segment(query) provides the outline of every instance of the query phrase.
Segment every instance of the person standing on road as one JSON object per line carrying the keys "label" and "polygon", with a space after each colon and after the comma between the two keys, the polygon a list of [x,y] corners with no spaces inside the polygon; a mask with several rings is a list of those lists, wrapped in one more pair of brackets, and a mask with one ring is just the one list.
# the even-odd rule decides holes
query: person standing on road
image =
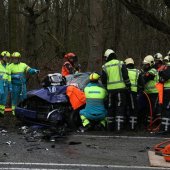
{"label": "person standing on road", "polygon": [[4,116],[4,113],[7,100],[8,91],[12,92],[11,79],[11,74],[9,68],[8,70],[7,57],[10,57],[10,53],[7,51],[3,51],[0,55],[0,116]]}
{"label": "person standing on road", "polygon": [[128,91],[127,94],[127,105],[128,109],[127,109],[128,111],[127,116],[131,131],[132,129],[133,131],[136,127],[138,119],[138,115],[137,98],[137,85],[138,79],[140,72],[139,70],[135,68],[134,60],[131,58],[127,58],[125,61],[126,66],[128,70],[128,74],[131,84],[131,92]]}
{"label": "person standing on road", "polygon": [[104,129],[106,128],[106,119],[107,111],[104,105],[104,101],[105,101],[107,95],[107,91],[106,90],[99,82],[100,75],[99,74],[94,72],[94,73],[91,74],[89,78],[90,79],[90,83],[86,86],[84,90],[86,99],[86,104],[85,109],[81,110],[80,113],[80,119],[81,117],[83,127],[79,127],[81,131],[85,131],[90,129],[93,128],[91,122],[91,121],[98,122],[101,128]]}
{"label": "person standing on road", "polygon": [[117,131],[123,130],[125,121],[126,97],[126,92],[131,90],[131,85],[128,74],[128,70],[127,70],[126,66],[123,61],[117,59],[117,56],[115,52],[111,49],[107,49],[104,54],[104,55],[106,62],[102,67],[102,83],[106,86],[109,93],[109,114],[108,118],[109,118],[108,122],[108,126],[111,126],[109,125],[113,124],[113,118],[115,115],[115,127]]}
{"label": "person standing on road", "polygon": [[159,79],[158,71],[155,68],[154,64],[154,59],[152,55],[148,55],[144,58],[143,62],[143,66],[142,67],[144,72],[142,73],[143,81],[141,85],[138,86],[142,88],[138,90],[141,91],[143,91],[143,89],[146,96],[147,94],[147,103],[148,107],[144,107],[147,108],[147,112],[145,121],[145,125],[150,124],[151,126],[151,124],[155,118],[159,117],[158,109],[158,90],[156,88],[156,84],[158,83]]}
{"label": "person standing on road", "polygon": [[12,62],[9,66],[9,69],[11,73],[12,91],[12,114],[15,115],[15,108],[19,103],[19,102],[23,101],[26,97],[27,90],[26,87],[26,79],[25,74],[28,73],[32,75],[40,72],[39,71],[39,70],[31,68],[26,64],[22,62],[21,61],[21,54],[18,52],[14,52],[11,56]]}

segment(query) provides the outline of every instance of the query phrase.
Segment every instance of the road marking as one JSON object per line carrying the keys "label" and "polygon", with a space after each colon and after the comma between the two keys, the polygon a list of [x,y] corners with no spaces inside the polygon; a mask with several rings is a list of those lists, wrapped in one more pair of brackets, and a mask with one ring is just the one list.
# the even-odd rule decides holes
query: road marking
{"label": "road marking", "polygon": [[[167,170],[167,168],[160,167],[156,167],[140,166],[131,166],[115,165],[106,165],[90,164],[66,164],[62,163],[64,164],[52,163],[30,163],[24,162],[26,163],[22,162],[0,162],[0,165],[11,165],[9,166],[14,165],[20,165],[24,166],[22,165],[37,166],[55,166],[70,167],[68,168],[73,167],[84,167],[91,168],[89,167],[94,168],[119,168],[126,169],[124,168],[129,169],[151,169],[156,170],[165,169]],[[19,168],[15,167],[17,168],[6,168],[9,169],[20,169],[24,170],[24,169],[26,170],[30,168]],[[40,170],[39,168],[34,168],[36,169],[31,168],[31,169],[36,170]],[[0,169],[4,169],[5,168],[0,168]],[[41,170],[44,170],[42,168],[41,168]]]}
{"label": "road marking", "polygon": [[170,139],[170,136],[169,138],[159,137],[154,137],[140,136],[106,136],[92,135],[87,135],[83,134],[81,135],[75,134],[77,135],[71,135],[73,136],[80,137],[84,137],[99,138],[116,138],[131,139]]}
{"label": "road marking", "polygon": [[[42,169],[35,168],[31,168],[31,170],[80,170],[78,169],[55,169],[57,168],[53,169],[46,169],[48,168],[44,169],[40,168]],[[0,168],[0,169],[5,170],[5,169],[10,170],[30,170],[30,168]]]}

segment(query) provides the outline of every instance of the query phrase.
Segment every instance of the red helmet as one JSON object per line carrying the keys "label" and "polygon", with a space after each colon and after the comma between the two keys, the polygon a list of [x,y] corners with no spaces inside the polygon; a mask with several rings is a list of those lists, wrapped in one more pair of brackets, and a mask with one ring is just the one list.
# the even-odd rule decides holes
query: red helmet
{"label": "red helmet", "polygon": [[77,56],[73,53],[68,53],[64,55],[64,58],[67,59],[74,57],[75,57]]}

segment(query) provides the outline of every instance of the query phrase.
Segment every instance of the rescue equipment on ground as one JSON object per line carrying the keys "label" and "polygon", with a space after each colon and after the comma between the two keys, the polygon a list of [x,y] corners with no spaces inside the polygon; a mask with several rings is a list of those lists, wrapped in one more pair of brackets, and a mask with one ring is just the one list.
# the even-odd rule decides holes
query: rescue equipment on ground
{"label": "rescue equipment on ground", "polygon": [[155,152],[156,156],[157,155],[163,156],[166,162],[170,162],[170,140],[166,140],[168,141],[165,141],[155,145],[153,148]]}

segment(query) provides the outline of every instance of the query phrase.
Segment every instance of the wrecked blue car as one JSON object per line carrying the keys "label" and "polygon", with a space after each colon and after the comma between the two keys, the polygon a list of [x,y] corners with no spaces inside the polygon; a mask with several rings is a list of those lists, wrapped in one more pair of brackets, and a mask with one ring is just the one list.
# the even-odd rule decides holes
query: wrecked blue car
{"label": "wrecked blue car", "polygon": [[43,81],[42,84],[43,87],[39,89],[28,91],[27,96],[27,98],[16,107],[16,116],[21,120],[29,122],[42,123],[53,125],[59,125],[65,123],[69,126],[69,127],[74,128],[80,125],[79,110],[75,111],[72,107],[66,94],[66,90],[69,85],[74,85],[78,87],[79,89],[83,90],[85,86],[89,83],[89,74],[91,73],[80,73],[72,75],[70,75],[63,79],[63,78],[60,73],[55,73],[53,74],[48,74]]}

